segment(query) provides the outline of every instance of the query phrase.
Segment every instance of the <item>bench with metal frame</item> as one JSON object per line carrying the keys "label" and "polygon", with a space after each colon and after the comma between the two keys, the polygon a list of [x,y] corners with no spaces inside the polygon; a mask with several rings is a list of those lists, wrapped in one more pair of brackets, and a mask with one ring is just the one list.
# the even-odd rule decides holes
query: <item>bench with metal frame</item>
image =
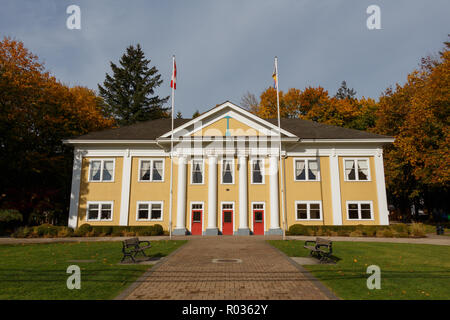
{"label": "bench with metal frame", "polygon": [[[325,263],[332,260],[331,257],[333,251],[332,250],[332,241],[327,239],[317,237],[315,241],[311,240],[309,240],[305,241],[304,249],[305,248],[309,250],[310,250],[310,254],[311,256],[315,256],[319,259],[321,263]],[[312,245],[307,245],[309,244],[314,244]]]}
{"label": "bench with metal frame", "polygon": [[121,261],[122,263],[128,256],[134,263],[136,262],[135,258],[137,254],[142,253],[143,257],[148,257],[145,253],[144,249],[148,249],[152,247],[149,241],[141,241],[136,237],[134,238],[127,239],[122,242],[123,246],[122,248],[123,256],[123,257]]}

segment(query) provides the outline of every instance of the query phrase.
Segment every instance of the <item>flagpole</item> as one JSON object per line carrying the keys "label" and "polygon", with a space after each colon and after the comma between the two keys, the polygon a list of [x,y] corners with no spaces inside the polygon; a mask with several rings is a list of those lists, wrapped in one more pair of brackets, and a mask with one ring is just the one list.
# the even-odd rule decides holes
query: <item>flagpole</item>
{"label": "flagpole", "polygon": [[284,196],[284,190],[283,167],[282,158],[281,151],[282,153],[281,136],[281,124],[280,115],[279,92],[279,87],[278,82],[279,84],[278,67],[278,59],[279,58],[275,57],[275,65],[276,79],[277,101],[278,124],[279,142],[279,160],[280,166],[279,164],[280,178],[279,176],[280,181],[281,191],[281,203],[283,223],[283,229],[282,227],[283,235],[283,240],[285,240],[286,219],[285,219]]}
{"label": "flagpole", "polygon": [[[170,173],[170,190],[169,211],[169,236],[171,240],[172,238],[172,213],[173,191],[173,141],[174,119],[174,99],[175,85],[172,85],[171,109],[171,141],[170,158],[171,162]],[[173,55],[172,64],[173,68],[172,69],[172,78],[174,77],[175,59],[175,55]]]}

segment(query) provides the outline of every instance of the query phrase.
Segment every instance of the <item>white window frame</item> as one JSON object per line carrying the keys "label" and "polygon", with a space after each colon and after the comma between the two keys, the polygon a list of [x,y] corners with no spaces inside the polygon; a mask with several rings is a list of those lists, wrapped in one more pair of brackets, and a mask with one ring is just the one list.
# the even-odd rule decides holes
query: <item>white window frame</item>
{"label": "white window frame", "polygon": [[205,206],[203,201],[191,201],[190,204],[190,211],[189,215],[190,221],[189,223],[190,227],[189,231],[192,232],[192,211],[194,210],[193,207],[194,204],[200,204],[202,205],[202,209],[194,209],[197,210],[201,210],[202,214],[201,218],[202,220],[202,236],[205,229],[204,228]]}
{"label": "white window frame", "polygon": [[[220,175],[221,177],[221,184],[226,185],[231,185],[235,184],[235,162],[234,158],[222,158],[221,161]],[[223,169],[224,161],[231,161],[232,177],[232,182],[230,183],[224,183],[223,180]]]}
{"label": "white window frame", "polygon": [[[322,201],[295,201],[295,220],[298,221],[322,221],[323,219],[323,214]],[[298,219],[297,205],[299,204],[306,204],[307,206],[307,219]],[[320,210],[320,218],[318,219],[312,219],[310,213],[310,205],[312,204],[319,204]]]}
{"label": "white window frame", "polygon": [[[115,158],[99,158],[93,159],[95,158],[91,158],[89,159],[88,178],[88,182],[98,183],[101,182],[107,183],[110,182],[114,182],[115,178]],[[110,180],[103,180],[103,174],[104,162],[107,161],[111,161],[113,162],[113,166],[112,179]],[[92,162],[94,161],[99,161],[101,162],[100,171],[100,180],[91,180],[91,172]]]}
{"label": "white window frame", "polygon": [[[371,176],[370,159],[368,158],[357,158],[359,157],[352,158],[344,157],[343,160],[342,164],[343,168],[344,181],[349,182],[370,182],[371,180]],[[363,160],[367,161],[368,171],[368,175],[367,180],[359,180],[359,174],[357,164],[357,160]],[[351,180],[347,179],[347,176],[345,170],[345,161],[348,161],[346,160],[351,160],[355,162],[355,180]]]}
{"label": "white window frame", "polygon": [[[251,184],[260,185],[265,184],[265,158],[251,158],[250,160],[250,164]],[[261,167],[260,167],[262,178],[262,182],[260,183],[255,183],[253,180],[253,163],[256,161],[261,161]]]}
{"label": "white window frame", "polygon": [[[164,205],[163,201],[137,201],[136,210],[136,221],[163,221],[164,213]],[[151,216],[151,209],[153,204],[160,204],[161,206],[161,218],[159,219],[152,219]],[[148,204],[149,206],[148,218],[146,219],[139,219],[139,205],[142,204]]]}
{"label": "white window frame", "polygon": [[[86,205],[86,221],[96,221],[100,222],[105,221],[113,221],[114,211],[114,201],[87,201]],[[111,206],[111,218],[109,219],[101,219],[101,208],[103,204],[110,204]],[[89,206],[92,204],[97,204],[99,205],[99,209],[98,219],[89,219]]]}
{"label": "white window frame", "polygon": [[[191,168],[190,172],[191,176],[190,183],[193,185],[203,185],[205,182],[205,162],[203,158],[193,158],[192,160],[191,158],[190,164]],[[202,182],[200,183],[194,183],[193,180],[194,167],[193,164],[196,161],[201,161],[202,165]]]}
{"label": "white window frame", "polygon": [[[165,176],[165,159],[163,158],[141,158],[139,159],[138,172],[138,182],[148,182],[159,183],[164,182]],[[155,161],[162,161],[162,179],[160,180],[153,180],[152,169],[153,171],[153,162]],[[141,177],[141,171],[142,161],[150,161],[150,180],[142,180]]]}
{"label": "white window frame", "polygon": [[[294,181],[297,182],[303,182],[314,181],[312,182],[320,181],[321,171],[320,162],[320,158],[312,158],[314,157],[304,158],[298,157],[293,159],[293,169]],[[296,174],[296,162],[299,161],[305,161],[305,180],[303,180],[297,179]],[[317,171],[316,179],[312,180],[310,180],[308,175],[309,165],[309,161],[316,161],[318,166]]]}
{"label": "white window frame", "polygon": [[[349,221],[374,221],[374,212],[373,201],[371,200],[365,200],[363,201],[346,201],[346,205],[347,219]],[[362,219],[361,216],[361,204],[369,204],[370,206],[371,219]],[[349,204],[357,204],[358,206],[358,219],[350,219],[349,216]]]}
{"label": "white window frame", "polygon": [[261,204],[263,205],[263,209],[256,209],[259,210],[263,210],[263,219],[264,229],[264,233],[267,231],[266,226],[266,209],[265,202],[255,201],[257,202],[251,202],[251,217],[250,221],[251,227],[251,231],[254,232],[254,204]]}

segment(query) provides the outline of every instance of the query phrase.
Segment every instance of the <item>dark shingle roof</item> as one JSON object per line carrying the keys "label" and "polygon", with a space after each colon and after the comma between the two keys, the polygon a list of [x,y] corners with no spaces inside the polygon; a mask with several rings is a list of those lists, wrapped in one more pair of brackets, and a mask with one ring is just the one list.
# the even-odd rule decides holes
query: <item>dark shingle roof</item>
{"label": "dark shingle roof", "polygon": [[[369,139],[392,138],[390,137],[358,130],[323,124],[312,121],[297,119],[281,119],[281,128],[295,135],[301,139]],[[171,130],[171,119],[159,119],[141,122],[128,126],[94,132],[76,138],[73,140],[154,140]],[[184,124],[193,119],[174,119],[174,126],[175,128]],[[264,119],[277,126],[278,124],[277,119]]]}

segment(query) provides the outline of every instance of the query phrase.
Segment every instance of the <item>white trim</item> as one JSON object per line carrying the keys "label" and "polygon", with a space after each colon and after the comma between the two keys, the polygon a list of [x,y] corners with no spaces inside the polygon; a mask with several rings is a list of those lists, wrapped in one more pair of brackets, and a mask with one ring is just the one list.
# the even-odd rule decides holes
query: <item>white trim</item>
{"label": "white trim", "polygon": [[312,143],[310,142],[317,143],[365,143],[369,142],[370,143],[393,143],[395,140],[395,138],[367,138],[361,139],[355,138],[353,139],[301,139],[301,142],[308,143]]}
{"label": "white trim", "polygon": [[[254,157],[250,158],[250,183],[253,185],[264,185],[265,183],[265,158],[263,157]],[[260,171],[262,176],[262,181],[261,183],[257,183],[253,182],[253,162],[256,161],[261,161]]]}
{"label": "white trim", "polygon": [[[136,206],[136,221],[163,221],[164,213],[164,201],[137,201]],[[161,206],[161,218],[159,219],[151,219],[151,215],[152,205],[154,204],[160,204]],[[148,212],[148,218],[146,219],[139,219],[139,205],[141,204],[147,204],[149,205]]]}
{"label": "white trim", "polygon": [[[361,157],[344,157],[342,158],[342,162],[344,177],[344,181],[347,182],[371,182],[371,173],[370,160],[369,158]],[[368,175],[367,180],[359,180],[358,160],[363,160],[367,161],[368,171]],[[349,161],[348,160],[352,161],[356,164],[355,167],[355,180],[348,180],[345,171],[345,161]]]}
{"label": "white trim", "polygon": [[[347,220],[350,221],[374,221],[374,213],[373,200],[357,201],[348,200],[347,202],[346,200],[346,206]],[[362,219],[361,216],[361,204],[369,204],[370,206],[371,219]],[[350,219],[349,216],[349,212],[348,205],[350,204],[357,204],[358,206],[358,219]]]}
{"label": "white trim", "polygon": [[[228,101],[227,101],[205,113],[178,127],[174,130],[174,134],[181,130],[182,130],[214,114],[227,107],[231,108],[238,113],[242,114],[254,120],[255,121],[260,123],[273,129],[278,133],[278,127],[267,121],[261,118],[256,116],[242,108]],[[290,137],[297,137],[289,132],[281,128],[280,132]],[[160,137],[160,138],[169,137],[171,134],[171,130]]]}
{"label": "white trim", "polygon": [[[255,202],[251,202],[251,217],[250,222],[251,226],[251,230],[254,234],[254,211],[255,209],[253,207],[254,204],[262,204],[263,206],[263,214],[264,234],[267,230],[266,211],[266,207],[265,202],[259,201],[253,201]],[[255,210],[259,210],[261,209],[257,209]]]}
{"label": "white trim", "polygon": [[[85,220],[88,221],[98,221],[96,222],[109,221],[107,222],[113,221],[114,213],[114,201],[87,201],[86,204],[86,216]],[[88,219],[89,207],[90,204],[98,204],[99,206],[98,211],[99,209],[98,216],[99,217],[101,217],[101,208],[103,204],[110,204],[111,206],[111,218],[109,219]]]}
{"label": "white trim", "polygon": [[[233,229],[233,235],[236,230],[236,217],[235,202],[233,201],[221,201],[220,204],[220,224],[221,228],[220,230],[222,233],[223,235],[223,205],[226,204],[232,204],[232,209]],[[224,210],[228,210],[230,209],[226,209]]]}
{"label": "white trim", "polygon": [[[88,170],[88,182],[93,183],[110,183],[114,182],[115,178],[115,158],[92,158],[88,159],[89,163]],[[104,164],[105,161],[113,161],[113,166],[112,179],[110,180],[103,180],[103,176]],[[100,180],[91,180],[91,163],[95,161],[99,161],[101,162],[100,167]]]}
{"label": "white trim", "polygon": [[[220,161],[220,173],[221,179],[220,177],[221,184],[226,185],[231,185],[235,184],[235,164],[234,157],[222,157]],[[232,182],[230,183],[224,183],[223,180],[223,162],[225,161],[231,161],[232,177]]]}
{"label": "white trim", "polygon": [[[205,183],[205,163],[204,158],[196,157],[195,157],[190,160],[190,184],[193,185],[204,185]],[[195,161],[201,161],[202,178],[202,182],[200,183],[194,183],[193,180],[193,162]]]}
{"label": "white trim", "polygon": [[387,199],[386,192],[384,171],[383,158],[382,150],[380,148],[378,154],[374,157],[375,169],[375,177],[377,189],[377,193],[379,216],[379,221],[380,225],[389,225],[389,213],[387,203]]}
{"label": "white trim", "polygon": [[342,225],[342,215],[343,217],[342,211],[341,200],[340,179],[339,172],[340,174],[339,165],[339,159],[337,155],[333,153],[334,149],[329,157],[330,177],[331,186],[332,208],[333,225]]}
{"label": "white trim", "polygon": [[[139,158],[138,173],[138,182],[142,182],[146,183],[148,182],[159,183],[164,182],[165,176],[165,158]],[[150,161],[150,180],[141,180],[141,169],[142,161]],[[161,180],[153,180],[153,165],[154,161],[162,161],[162,175]]]}
{"label": "white trim", "polygon": [[[192,208],[193,204],[201,204],[202,206],[201,213],[202,211],[202,230],[201,235],[203,235],[204,228],[205,208],[204,201],[191,201],[190,204],[190,215],[189,213],[190,221],[190,227],[189,231],[192,236],[192,211],[195,210]],[[195,209],[196,210],[201,210],[199,209]]]}
{"label": "white trim", "polygon": [[[298,200],[300,201],[295,201],[295,205],[294,209],[295,215],[295,220],[298,221],[323,221],[323,216],[322,201],[308,201]],[[312,204],[319,204],[320,214],[320,218],[318,219],[312,219],[310,215],[310,205]],[[306,204],[307,206],[307,219],[298,219],[298,214],[297,209],[298,211],[297,205],[300,204]]]}
{"label": "white trim", "polygon": [[127,150],[123,155],[122,184],[121,194],[120,213],[119,225],[124,226],[128,225],[129,205],[130,196],[131,180],[131,176],[132,158]]}
{"label": "white trim", "polygon": [[76,148],[74,151],[73,169],[72,176],[72,181],[70,199],[70,207],[69,212],[68,227],[74,229],[77,227],[78,219],[79,196],[80,192],[81,176],[82,160],[83,158],[81,153]]}
{"label": "white trim", "polygon": [[68,139],[63,141],[64,144],[155,144],[158,142],[155,140],[120,140],[110,139],[112,140],[106,139]]}
{"label": "white trim", "polygon": [[[321,174],[320,173],[321,168],[320,163],[320,158],[318,157],[296,157],[294,158],[293,159],[293,166],[294,182],[319,182]],[[305,161],[305,180],[300,180],[296,179],[296,161]],[[309,165],[309,161],[312,161],[310,160],[318,162],[317,163],[317,167],[318,165],[316,179],[312,180],[310,180],[308,175]]]}

